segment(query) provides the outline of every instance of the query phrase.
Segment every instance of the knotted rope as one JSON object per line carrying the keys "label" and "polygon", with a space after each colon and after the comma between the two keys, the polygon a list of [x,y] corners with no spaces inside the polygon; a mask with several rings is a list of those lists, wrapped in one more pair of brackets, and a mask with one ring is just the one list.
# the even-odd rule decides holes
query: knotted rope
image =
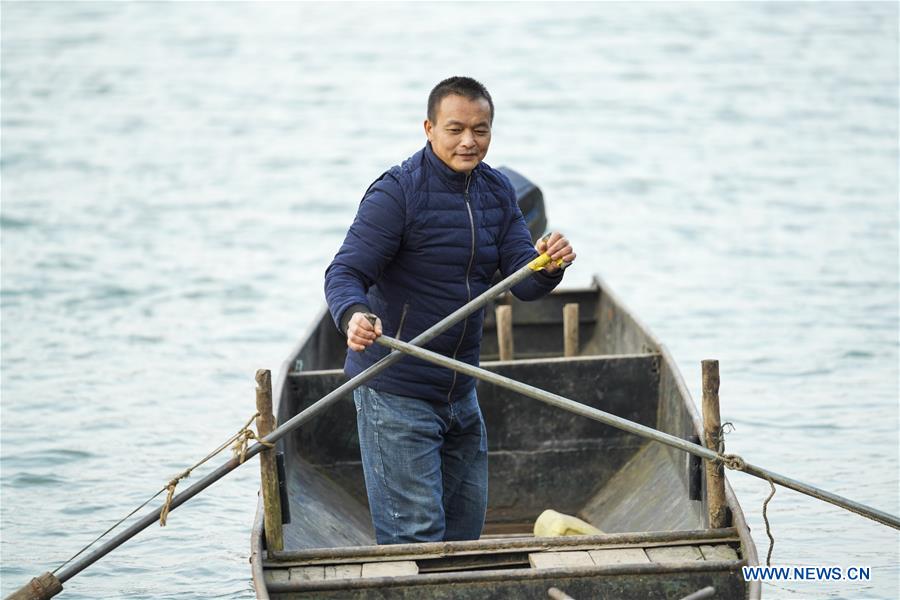
{"label": "knotted rope", "polygon": [[166,486],[161,489],[101,534],[54,570],[54,574],[71,562],[83,553],[164,492],[167,492],[166,498],[160,510],[160,526],[165,526],[177,484],[183,479],[187,478],[191,472],[231,445],[234,457],[239,459],[240,464],[245,461],[249,441],[252,439],[267,447],[272,447],[273,444],[262,440],[249,427],[258,416],[257,411],[237,433],[233,435],[202,459],[169,481]]}
{"label": "knotted rope", "polygon": [[248,442],[252,438],[267,447],[271,447],[274,445],[258,438],[255,432],[249,428],[260,413],[256,412],[239,431],[230,437],[217,448],[193,466],[187,469],[170,481],[164,489],[168,491],[166,499],[161,509],[160,518],[160,526],[165,526],[177,484],[183,479],[187,478],[193,470],[200,466],[221,452],[231,444],[234,459],[238,459],[240,465],[245,461]]}
{"label": "knotted rope", "polygon": [[[724,435],[735,430],[733,423],[727,422],[722,425],[714,436],[716,443],[718,456],[716,462],[722,464],[727,468],[731,470],[742,471],[746,471],[746,462],[741,456],[734,454],[723,454],[724,450]],[[770,493],[763,503],[762,512],[769,544],[766,561],[766,566],[771,566],[770,562],[774,547],[775,540],[772,534],[769,519],[768,521],[767,508],[769,503],[775,494],[776,490],[774,483],[771,478],[766,477],[771,489]]]}

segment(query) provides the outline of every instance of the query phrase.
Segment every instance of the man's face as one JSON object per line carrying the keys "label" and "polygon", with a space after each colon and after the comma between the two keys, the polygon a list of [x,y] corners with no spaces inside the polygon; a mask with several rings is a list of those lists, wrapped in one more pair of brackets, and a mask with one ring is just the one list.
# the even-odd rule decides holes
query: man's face
{"label": "man's face", "polygon": [[425,120],[425,130],[434,152],[445,164],[455,171],[465,173],[471,172],[485,157],[491,140],[491,114],[489,102],[483,98],[472,100],[452,93],[442,99],[436,112],[434,124],[429,120]]}

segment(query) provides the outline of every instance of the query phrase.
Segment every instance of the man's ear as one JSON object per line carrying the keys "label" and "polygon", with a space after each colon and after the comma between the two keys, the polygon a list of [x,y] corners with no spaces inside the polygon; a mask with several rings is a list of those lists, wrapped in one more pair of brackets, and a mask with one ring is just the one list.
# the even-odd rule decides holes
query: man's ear
{"label": "man's ear", "polygon": [[430,121],[431,120],[426,119],[423,124],[427,139],[432,142],[432,131],[433,127]]}

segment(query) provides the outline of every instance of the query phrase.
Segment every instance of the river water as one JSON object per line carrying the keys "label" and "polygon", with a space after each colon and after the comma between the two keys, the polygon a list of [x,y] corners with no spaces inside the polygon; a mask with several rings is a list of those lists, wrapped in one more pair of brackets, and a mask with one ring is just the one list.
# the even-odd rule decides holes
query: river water
{"label": "river water", "polygon": [[[721,360],[723,418],[735,424],[727,448],[760,465],[898,514],[898,4],[894,3],[381,4],[4,2],[2,10],[2,594],[7,594],[32,576],[55,567],[239,428],[254,411],[253,372],[278,367],[322,305],[322,277],[370,180],[423,145],[424,100],[433,83],[450,74],[470,74],[486,82],[498,107],[489,164],[512,166],[543,187],[551,226],[568,234],[579,255],[565,285],[584,285],[599,273],[671,349],[697,399],[700,359]],[[254,462],[224,480],[68,583],[63,598],[250,598],[249,535],[259,475]],[[781,582],[764,586],[768,598],[898,598],[898,533],[791,491],[780,490],[770,505],[775,565],[871,566],[871,582]],[[760,508],[769,485],[739,473],[730,475],[764,558],[768,546]]]}

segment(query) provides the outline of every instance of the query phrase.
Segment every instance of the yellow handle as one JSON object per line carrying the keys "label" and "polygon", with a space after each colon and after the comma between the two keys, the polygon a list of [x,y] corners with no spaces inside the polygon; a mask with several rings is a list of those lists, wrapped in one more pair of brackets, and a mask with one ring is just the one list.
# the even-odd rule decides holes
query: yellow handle
{"label": "yellow handle", "polygon": [[[551,258],[548,254],[544,253],[539,256],[531,261],[528,266],[531,270],[536,271],[542,270],[545,266],[551,262]],[[557,266],[562,267],[564,262],[563,259],[558,259],[556,262]]]}

